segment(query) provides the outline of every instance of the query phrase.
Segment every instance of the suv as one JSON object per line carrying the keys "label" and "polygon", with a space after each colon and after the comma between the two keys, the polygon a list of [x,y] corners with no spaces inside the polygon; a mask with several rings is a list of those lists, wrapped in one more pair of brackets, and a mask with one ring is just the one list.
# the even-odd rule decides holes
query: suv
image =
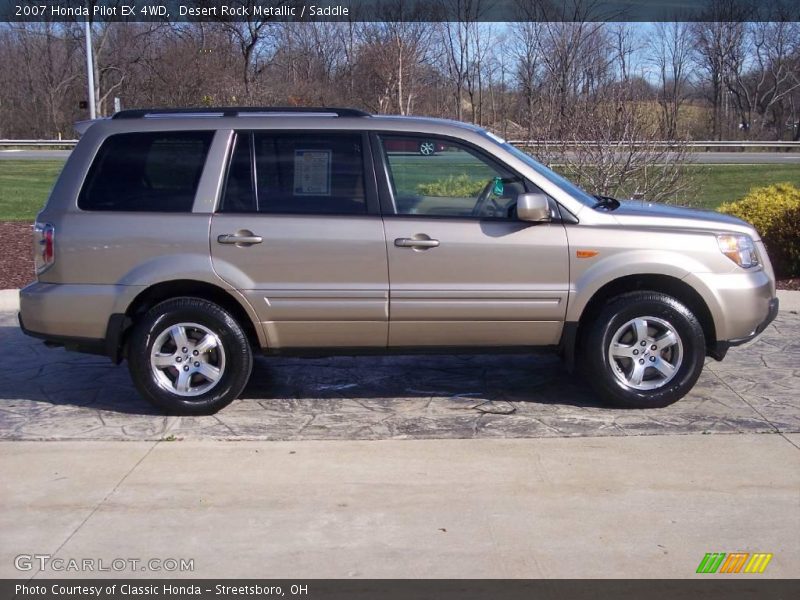
{"label": "suv", "polygon": [[[118,363],[127,358],[133,381],[142,395],[169,413],[200,414],[217,411],[239,396],[250,377],[254,353],[302,355],[529,350],[544,347],[559,351],[570,369],[578,366],[605,401],[626,407],[663,407],[683,397],[697,381],[707,355],[721,361],[729,347],[751,340],[768,325],[778,312],[774,274],[757,232],[745,222],[715,213],[592,196],[514,147],[478,127],[444,120],[371,115],[350,109],[242,109],[126,110],[90,125],[71,154],[35,226],[36,282],[21,290],[20,324],[24,332],[68,349],[103,354]],[[434,145],[430,155],[407,152],[423,143]]]}

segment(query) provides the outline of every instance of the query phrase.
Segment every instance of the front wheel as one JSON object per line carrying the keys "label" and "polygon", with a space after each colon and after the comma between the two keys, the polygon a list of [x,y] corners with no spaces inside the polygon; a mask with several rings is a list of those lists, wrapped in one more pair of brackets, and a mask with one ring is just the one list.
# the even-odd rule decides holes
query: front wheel
{"label": "front wheel", "polygon": [[609,403],[626,408],[646,408],[663,407],[675,402],[687,394],[696,382],[702,370],[705,354],[705,337],[699,321],[687,307],[671,296],[654,292],[633,292],[613,298],[591,324],[582,351],[582,360],[591,384]]}
{"label": "front wheel", "polygon": [[247,384],[252,368],[252,351],[246,335],[236,320],[226,311],[217,305],[203,299],[185,297],[164,301],[151,309],[135,324],[128,347],[128,362],[132,379],[140,394],[156,406],[171,414],[188,415],[210,414],[219,410],[237,398]]}
{"label": "front wheel", "polygon": [[436,147],[434,142],[428,141],[424,141],[419,144],[418,150],[420,154],[424,156],[433,156],[436,152]]}

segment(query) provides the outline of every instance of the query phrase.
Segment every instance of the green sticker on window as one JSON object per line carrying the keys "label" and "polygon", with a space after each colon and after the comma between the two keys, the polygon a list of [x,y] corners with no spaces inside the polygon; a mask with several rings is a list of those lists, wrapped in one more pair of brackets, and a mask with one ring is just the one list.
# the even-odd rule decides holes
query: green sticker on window
{"label": "green sticker on window", "polygon": [[498,176],[494,178],[494,182],[493,193],[496,196],[502,196],[504,190],[504,186],[502,178]]}

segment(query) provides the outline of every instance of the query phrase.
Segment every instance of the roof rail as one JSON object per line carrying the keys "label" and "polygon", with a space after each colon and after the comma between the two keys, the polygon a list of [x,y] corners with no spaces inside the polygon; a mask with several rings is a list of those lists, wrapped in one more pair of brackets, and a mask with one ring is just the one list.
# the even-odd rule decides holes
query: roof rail
{"label": "roof rail", "polygon": [[114,114],[112,119],[136,119],[150,117],[186,116],[211,117],[232,117],[241,115],[268,114],[278,113],[287,114],[292,113],[326,115],[334,115],[338,117],[366,117],[371,115],[361,110],[352,108],[322,107],[204,107],[200,108],[171,108],[133,109],[123,110]]}

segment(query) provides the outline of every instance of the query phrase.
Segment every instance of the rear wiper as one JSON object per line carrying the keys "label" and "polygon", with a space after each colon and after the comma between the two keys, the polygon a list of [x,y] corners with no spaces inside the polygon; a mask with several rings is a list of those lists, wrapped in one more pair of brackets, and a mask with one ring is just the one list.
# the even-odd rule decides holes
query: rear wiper
{"label": "rear wiper", "polygon": [[616,199],[612,197],[608,196],[598,195],[593,195],[598,201],[592,207],[593,209],[602,208],[609,210],[614,210],[620,207],[620,202]]}

